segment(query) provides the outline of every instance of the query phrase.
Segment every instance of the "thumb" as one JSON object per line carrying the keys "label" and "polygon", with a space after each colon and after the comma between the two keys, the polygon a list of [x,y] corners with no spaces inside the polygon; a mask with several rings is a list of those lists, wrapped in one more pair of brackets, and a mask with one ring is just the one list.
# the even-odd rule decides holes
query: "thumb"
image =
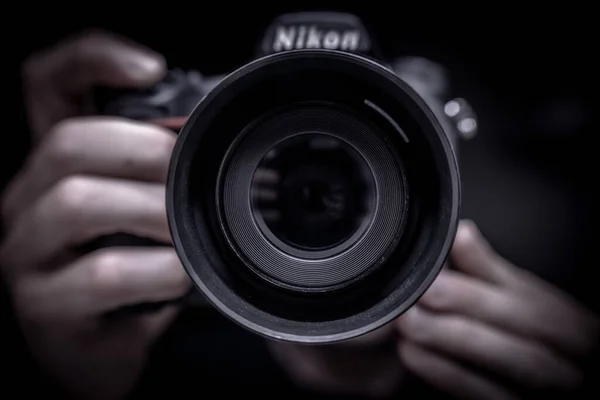
{"label": "thumb", "polygon": [[484,237],[474,222],[469,220],[464,220],[460,222],[454,244],[451,253],[451,258],[456,269],[467,274],[491,283],[507,286],[512,286],[516,278],[514,274],[515,267],[510,264],[507,260],[498,255],[489,243]]}
{"label": "thumb", "polygon": [[91,31],[66,40],[51,48],[29,58],[26,62],[24,68],[24,78],[27,84],[39,87],[45,87],[52,86],[55,91],[72,95],[83,94],[95,86],[131,87],[131,88],[151,85],[163,77],[166,70],[166,63],[162,56],[143,46],[117,35],[99,31]]}

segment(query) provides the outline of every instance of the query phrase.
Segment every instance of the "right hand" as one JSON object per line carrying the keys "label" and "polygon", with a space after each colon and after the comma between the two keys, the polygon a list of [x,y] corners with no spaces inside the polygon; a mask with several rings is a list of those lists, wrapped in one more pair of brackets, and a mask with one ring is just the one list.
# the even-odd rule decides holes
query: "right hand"
{"label": "right hand", "polygon": [[[174,299],[186,293],[191,284],[172,247],[166,219],[164,182],[175,137],[173,133],[155,126],[118,118],[78,117],[55,123],[63,117],[72,117],[83,110],[67,102],[64,94],[84,96],[94,83],[125,83],[127,75],[131,84],[153,81],[152,74],[142,77],[136,57],[150,57],[148,53],[107,36],[88,36],[65,44],[34,58],[40,65],[28,64],[29,76],[32,70],[39,72],[26,85],[29,91],[31,122],[39,141],[22,169],[8,186],[0,202],[5,231],[0,244],[0,261],[3,277],[9,286],[16,315],[29,347],[39,363],[66,390],[78,398],[121,398],[131,390],[144,367],[149,347],[174,318],[178,310],[172,306],[155,313],[125,319],[107,320],[102,317],[105,313],[125,305]],[[165,245],[145,248],[106,248],[85,254],[78,252],[78,246],[97,237],[120,232],[149,238]]]}

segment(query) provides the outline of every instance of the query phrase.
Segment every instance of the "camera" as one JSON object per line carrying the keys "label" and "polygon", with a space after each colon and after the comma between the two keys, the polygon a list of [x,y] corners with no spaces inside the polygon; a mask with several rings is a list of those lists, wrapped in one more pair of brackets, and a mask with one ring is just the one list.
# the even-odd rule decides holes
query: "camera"
{"label": "camera", "polygon": [[269,338],[304,343],[328,343],[354,338],[384,325],[411,307],[435,279],[450,252],[458,223],[461,197],[457,155],[458,140],[472,137],[477,130],[475,114],[464,99],[446,100],[447,86],[444,71],[434,63],[416,57],[385,62],[373,36],[358,17],[346,13],[306,12],[283,15],[275,19],[259,42],[256,58],[224,77],[204,77],[197,71],[171,70],[162,82],[146,91],[112,93],[108,101],[102,101],[102,113],[149,121],[178,132],[167,181],[167,212],[174,246],[198,293],[211,305],[245,328]]}

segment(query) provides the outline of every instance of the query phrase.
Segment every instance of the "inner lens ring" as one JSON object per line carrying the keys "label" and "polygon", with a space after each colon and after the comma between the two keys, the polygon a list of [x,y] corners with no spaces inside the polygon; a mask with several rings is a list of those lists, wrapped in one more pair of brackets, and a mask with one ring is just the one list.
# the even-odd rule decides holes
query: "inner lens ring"
{"label": "inner lens ring", "polygon": [[[406,200],[407,192],[402,165],[383,139],[376,126],[362,121],[349,112],[329,106],[314,106],[298,106],[274,113],[246,129],[231,147],[221,167],[217,192],[218,213],[225,235],[240,258],[253,270],[273,283],[301,290],[325,290],[350,283],[384,261],[386,256],[393,248],[401,231],[407,204]],[[250,195],[254,174],[266,154],[276,143],[304,132],[319,132],[331,135],[346,142],[359,152],[371,168],[377,194],[375,211],[372,222],[357,243],[344,252],[327,257],[312,259],[286,253],[268,241],[254,219]]]}
{"label": "inner lens ring", "polygon": [[[332,257],[353,246],[371,225],[377,205],[377,190],[371,168],[361,154],[348,143],[332,135],[315,132],[305,132],[285,139],[276,144],[260,163],[267,171],[276,166],[271,172],[283,172],[278,183],[290,183],[293,191],[287,192],[280,187],[261,184],[264,179],[258,177],[256,187],[253,188],[259,198],[260,189],[276,188],[273,192],[285,204],[287,200],[292,199],[295,210],[273,207],[276,202],[252,199],[254,219],[267,239],[284,252],[302,259],[316,259]],[[326,193],[335,182],[341,185],[342,206],[341,217],[346,220],[344,227],[338,230],[341,219],[327,215],[327,211],[332,211],[321,198],[317,201],[324,212],[310,215],[310,211],[305,213],[307,206],[301,204],[304,197],[297,189],[306,189],[311,182],[325,188]],[[287,222],[288,227],[298,221],[286,221],[284,217],[294,213],[293,219],[305,217],[322,226],[310,228],[311,221],[302,221],[289,231],[282,229],[264,216],[270,212],[281,212],[280,221]],[[323,150],[334,146],[338,152],[338,161],[343,164],[312,168],[324,161],[323,154],[318,155],[318,149],[313,146],[320,142]],[[295,157],[307,148],[313,147],[310,155],[301,160]],[[345,189],[351,189],[357,196],[352,199],[343,199],[349,194]],[[327,180],[332,169],[337,182]],[[327,232],[327,221],[334,226],[334,231]],[[290,166],[289,162],[296,162],[291,171],[285,167]],[[291,172],[291,181],[286,180],[286,172]],[[277,164],[284,164],[284,170],[277,169]],[[348,212],[361,214],[356,222],[357,215],[348,215]],[[347,167],[345,172],[338,167]],[[328,161],[334,156],[330,152]],[[354,221],[349,223],[348,217]]]}

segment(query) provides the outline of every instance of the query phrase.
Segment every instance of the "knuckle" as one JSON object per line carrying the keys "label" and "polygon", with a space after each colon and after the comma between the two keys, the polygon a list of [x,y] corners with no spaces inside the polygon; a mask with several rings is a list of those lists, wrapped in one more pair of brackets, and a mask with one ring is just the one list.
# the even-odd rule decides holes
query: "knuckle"
{"label": "knuckle", "polygon": [[72,175],[61,180],[56,186],[53,192],[54,201],[56,210],[64,220],[74,222],[79,218],[89,203],[93,194],[93,184],[90,179],[82,176]]}
{"label": "knuckle", "polygon": [[108,250],[100,250],[95,253],[90,263],[89,274],[89,281],[90,285],[94,290],[102,292],[108,292],[113,291],[115,287],[118,287],[123,278],[123,270],[124,260],[121,254],[117,252]]}
{"label": "knuckle", "polygon": [[78,148],[78,138],[85,129],[82,121],[78,118],[72,118],[57,123],[52,129],[41,151],[45,163],[55,168],[68,170],[76,161],[80,151]]}
{"label": "knuckle", "polygon": [[489,298],[478,286],[464,285],[453,287],[449,296],[448,301],[454,308],[474,311],[478,308],[488,309]]}
{"label": "knuckle", "polygon": [[464,293],[457,288],[456,285],[450,285],[440,280],[433,283],[433,284],[423,298],[431,308],[438,309],[446,309],[458,306],[462,303],[462,297]]}
{"label": "knuckle", "polygon": [[443,333],[446,338],[453,343],[455,347],[462,347],[472,345],[475,349],[477,346],[475,342],[479,340],[478,336],[471,330],[468,322],[461,318],[450,317],[445,321],[444,326]]}

